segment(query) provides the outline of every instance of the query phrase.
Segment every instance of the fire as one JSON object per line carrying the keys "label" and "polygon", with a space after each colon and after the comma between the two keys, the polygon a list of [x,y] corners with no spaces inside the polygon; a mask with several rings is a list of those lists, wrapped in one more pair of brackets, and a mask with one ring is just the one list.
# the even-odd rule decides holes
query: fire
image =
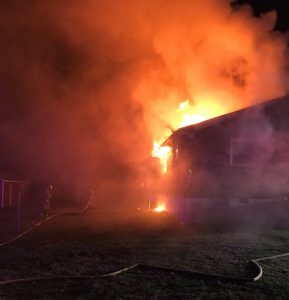
{"label": "fire", "polygon": [[198,123],[225,113],[226,112],[226,108],[215,103],[213,97],[212,98],[208,96],[204,96],[201,102],[198,96],[196,99],[196,104],[192,105],[188,99],[180,103],[177,112],[180,115],[178,124],[175,124],[176,128],[184,127],[187,126]]}
{"label": "fire", "polygon": [[158,213],[166,211],[166,207],[164,203],[159,203],[161,204],[158,204],[156,208],[153,209],[154,212],[158,212]]}
{"label": "fire", "polygon": [[154,141],[152,153],[152,157],[158,157],[160,160],[161,166],[161,170],[164,175],[167,172],[168,168],[168,163],[171,153],[171,147],[167,146],[161,146],[161,144],[163,141],[161,143],[159,142]]}
{"label": "fire", "polygon": [[[245,8],[234,11],[228,1],[218,1],[174,1],[170,4],[166,3],[164,9],[167,13],[159,15],[148,26],[142,25],[146,34],[144,41],[150,40],[155,56],[142,64],[139,80],[135,86],[133,95],[143,106],[143,116],[153,143],[153,156],[161,158],[163,174],[167,172],[168,157],[169,149],[160,149],[162,144],[171,133],[171,129],[176,130],[182,127],[198,123],[217,116],[234,111],[259,102],[264,99],[274,98],[283,94],[287,93],[287,75],[284,69],[287,59],[287,40],[272,31],[275,21],[275,15],[267,14],[261,18],[256,19],[252,17],[249,9]],[[150,7],[148,14],[159,9],[154,10]]]}
{"label": "fire", "polygon": [[[216,104],[211,98],[207,96],[206,98],[202,99],[202,101],[197,101],[195,105],[192,105],[189,99],[186,100],[180,103],[175,111],[175,115],[174,119],[168,121],[172,128],[176,129],[187,126],[195,124],[225,113],[226,112],[226,108]],[[162,138],[158,141],[154,140],[153,144],[152,157],[158,157],[160,160],[162,172],[163,174],[167,173],[168,169],[168,164],[171,154],[171,147],[167,146],[161,146],[162,144],[168,136],[165,129]]]}
{"label": "fire", "polygon": [[183,127],[198,123],[203,121],[207,119],[203,114],[194,112],[189,100],[185,100],[185,101],[180,103],[178,108],[177,112],[181,114],[182,121],[179,127]]}

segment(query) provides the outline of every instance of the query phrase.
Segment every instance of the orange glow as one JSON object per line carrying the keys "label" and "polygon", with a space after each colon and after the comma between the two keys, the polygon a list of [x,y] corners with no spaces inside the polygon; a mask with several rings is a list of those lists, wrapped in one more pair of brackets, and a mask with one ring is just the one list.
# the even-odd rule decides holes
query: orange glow
{"label": "orange glow", "polygon": [[286,64],[287,42],[277,33],[272,32],[276,17],[274,13],[267,14],[259,18],[253,18],[248,7],[243,7],[237,11],[233,11],[228,1],[209,0],[211,1],[181,1],[169,3],[165,3],[164,13],[156,16],[152,13],[160,10],[159,1],[152,1],[159,4],[154,8],[150,7],[146,14],[150,15],[152,22],[148,23],[147,15],[142,20],[142,28],[145,34],[144,41],[150,40],[156,56],[143,62],[139,78],[134,87],[133,95],[143,107],[143,117],[150,137],[153,142],[153,155],[161,158],[163,173],[167,172],[168,150],[160,150],[159,146],[171,135],[172,131],[188,125],[195,124],[257,103],[266,99],[271,99],[285,94],[288,76],[283,72]]}
{"label": "orange glow", "polygon": [[181,115],[183,120],[179,127],[182,127],[197,123],[204,121],[206,119],[202,114],[196,113],[193,112],[192,107],[189,100],[185,100],[185,101],[180,103],[177,112],[179,112]]}
{"label": "orange glow", "polygon": [[[188,99],[180,103],[175,111],[174,118],[167,120],[171,127],[175,130],[179,128],[187,126],[198,123],[225,113],[226,112],[226,108],[216,104],[208,97],[201,100],[203,101],[198,101],[196,105],[192,105]],[[167,128],[164,128],[161,135],[162,135],[158,142],[154,141],[153,145],[152,156],[154,157],[158,157],[160,160],[163,175],[168,171],[168,164],[171,153],[171,147],[167,146],[160,146],[171,133]]]}
{"label": "orange glow", "polygon": [[158,157],[160,160],[161,166],[161,170],[164,175],[167,172],[168,168],[168,162],[170,157],[171,151],[171,147],[167,146],[161,146],[161,144],[163,141],[160,143],[159,143],[155,141],[154,142],[152,153],[152,157]]}
{"label": "orange glow", "polygon": [[223,114],[226,110],[221,106],[219,105],[215,105],[213,101],[210,101],[210,99],[202,99],[204,100],[199,102],[201,103],[197,105],[192,105],[190,101],[191,100],[184,100],[186,101],[180,103],[177,112],[179,114],[180,118],[179,124],[175,124],[176,128],[176,129],[198,123],[219,115]]}
{"label": "orange glow", "polygon": [[153,209],[153,211],[158,213],[166,211],[166,207],[164,203],[160,203],[160,205],[159,203],[155,209]]}

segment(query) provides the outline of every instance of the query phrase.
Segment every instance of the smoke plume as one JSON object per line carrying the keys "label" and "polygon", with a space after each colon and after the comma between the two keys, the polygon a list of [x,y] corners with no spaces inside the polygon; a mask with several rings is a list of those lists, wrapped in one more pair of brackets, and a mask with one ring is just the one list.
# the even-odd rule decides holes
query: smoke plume
{"label": "smoke plume", "polygon": [[0,62],[1,170],[33,178],[65,180],[98,180],[104,178],[124,179],[133,176],[136,165],[149,157],[153,139],[164,138],[170,126],[175,127],[174,116],[180,102],[189,99],[197,113],[206,110],[210,116],[231,111],[287,92],[286,61],[287,44],[284,35],[272,31],[275,16],[271,13],[259,19],[253,18],[249,6],[233,11],[228,0],[191,1],[187,0],[171,1],[156,0],[152,1],[118,1],[96,0],[72,1],[54,0],[42,2],[31,0],[18,2],[5,0],[0,2]]}

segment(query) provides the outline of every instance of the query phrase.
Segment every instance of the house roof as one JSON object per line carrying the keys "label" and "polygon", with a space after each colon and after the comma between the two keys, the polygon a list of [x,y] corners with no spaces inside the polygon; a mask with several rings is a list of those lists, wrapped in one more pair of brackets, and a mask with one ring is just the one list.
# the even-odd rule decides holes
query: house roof
{"label": "house roof", "polygon": [[188,135],[205,128],[215,126],[225,121],[232,121],[238,118],[243,114],[252,111],[252,112],[261,110],[266,108],[271,110],[271,107],[278,106],[282,103],[289,103],[289,95],[284,96],[265,101],[239,110],[232,112],[213,118],[195,124],[180,128],[173,132],[170,137],[167,138],[163,145],[168,145],[172,137],[182,135]]}

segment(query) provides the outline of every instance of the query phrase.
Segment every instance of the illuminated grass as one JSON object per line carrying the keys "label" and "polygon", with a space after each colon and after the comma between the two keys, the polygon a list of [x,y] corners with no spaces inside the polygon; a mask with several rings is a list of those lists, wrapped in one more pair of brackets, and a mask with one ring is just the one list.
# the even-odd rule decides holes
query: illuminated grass
{"label": "illuminated grass", "polygon": [[[37,276],[68,275],[100,275],[138,263],[143,263],[231,275],[244,275],[246,261],[250,259],[285,252],[289,249],[289,231],[265,230],[250,232],[248,230],[219,232],[215,233],[210,230],[198,229],[181,225],[165,215],[125,215],[94,214],[96,215],[69,216],[53,220],[43,227],[11,245],[1,249],[0,261],[1,267],[0,272],[1,280],[12,278],[24,278]],[[263,262],[264,276],[258,283],[244,284],[222,283],[218,281],[208,281],[193,279],[179,275],[147,270],[133,270],[112,278],[84,280],[74,280],[39,282],[35,284],[25,283],[2,287],[0,291],[0,298],[7,299],[164,299],[217,299],[264,299],[289,299],[289,258]]]}

